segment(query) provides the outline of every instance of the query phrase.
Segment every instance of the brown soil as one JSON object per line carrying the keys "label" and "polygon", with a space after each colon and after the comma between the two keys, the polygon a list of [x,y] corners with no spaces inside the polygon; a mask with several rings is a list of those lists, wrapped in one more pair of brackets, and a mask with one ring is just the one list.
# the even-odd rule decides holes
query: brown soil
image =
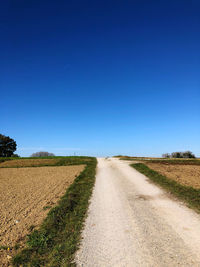
{"label": "brown soil", "polygon": [[50,165],[54,165],[60,160],[58,159],[19,159],[15,160],[11,160],[0,163],[0,167],[17,167],[40,166]]}
{"label": "brown soil", "polygon": [[8,246],[11,250],[0,249],[0,260],[1,266],[9,266],[9,257],[13,255],[15,251],[11,248],[17,244],[23,244],[25,240],[25,236],[30,232],[30,228],[32,225],[37,226],[41,223],[46,216],[48,212],[47,206],[54,206],[56,203],[65,192],[67,188],[74,180],[84,168],[84,165],[78,165],[76,166],[43,167],[36,168],[38,167],[30,168],[32,167],[22,168],[1,168],[0,171],[0,246]]}
{"label": "brown soil", "polygon": [[146,163],[145,161],[145,165],[154,170],[169,178],[174,180],[183,185],[190,186],[191,186],[194,188],[200,189],[200,166],[198,165],[173,165],[167,164],[169,165],[157,163]]}

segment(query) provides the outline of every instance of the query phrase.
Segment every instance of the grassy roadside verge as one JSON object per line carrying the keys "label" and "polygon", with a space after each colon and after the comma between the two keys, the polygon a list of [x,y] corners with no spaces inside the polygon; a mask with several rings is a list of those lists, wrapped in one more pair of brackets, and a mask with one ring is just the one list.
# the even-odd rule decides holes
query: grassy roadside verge
{"label": "grassy roadside verge", "polygon": [[157,159],[141,158],[135,158],[121,157],[120,160],[133,161],[133,162],[136,161],[143,162],[145,165],[145,162],[152,163],[160,163],[168,165],[168,164],[179,165],[200,165],[200,159],[172,159],[174,158],[170,159],[163,158]]}
{"label": "grassy roadside verge", "polygon": [[54,159],[58,161],[53,164],[48,164],[50,163],[43,164],[45,163],[37,164],[29,164],[25,166],[21,165],[21,166],[14,165],[10,166],[1,166],[0,164],[0,169],[3,168],[21,168],[32,167],[36,167],[55,166],[65,166],[86,164],[93,158],[91,157],[77,156],[73,156],[59,157],[53,156],[55,157],[43,157],[35,158],[31,157],[27,158],[0,158],[0,163],[7,161],[15,160],[15,161],[19,160],[20,161],[22,160],[27,161],[32,159],[39,160],[42,162],[43,159]]}
{"label": "grassy roadside verge", "polygon": [[[83,163],[87,165],[82,173],[76,178],[74,182],[67,190],[65,194],[61,199],[56,207],[52,208],[38,230],[34,230],[28,237],[27,243],[27,247],[14,257],[12,262],[14,266],[55,266],[53,267],[62,266],[76,266],[73,262],[74,253],[76,252],[80,239],[81,231],[89,203],[89,199],[91,195],[95,180],[96,166],[97,162],[95,158],[91,158]],[[82,165],[82,160],[76,160]]]}
{"label": "grassy roadside verge", "polygon": [[171,193],[178,198],[182,200],[190,207],[194,209],[198,212],[200,212],[200,189],[195,189],[191,187],[182,185],[173,180],[170,179],[165,176],[162,175],[146,166],[145,164],[141,163],[135,163],[130,165],[141,173],[145,175],[149,178],[154,182],[162,187],[166,190]]}
{"label": "grassy roadside verge", "polygon": [[168,160],[166,159],[162,160],[163,159],[159,160],[149,160],[148,163],[160,163],[168,165],[168,164],[173,165],[200,165],[200,160],[198,159],[172,159]]}

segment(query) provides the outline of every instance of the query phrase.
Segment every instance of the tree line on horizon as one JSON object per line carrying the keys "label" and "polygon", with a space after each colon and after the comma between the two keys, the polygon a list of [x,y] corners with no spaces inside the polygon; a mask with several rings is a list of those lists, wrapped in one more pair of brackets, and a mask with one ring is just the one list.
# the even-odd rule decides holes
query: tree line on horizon
{"label": "tree line on horizon", "polygon": [[[6,136],[2,134],[0,134],[0,157],[21,157],[17,154],[14,154],[15,150],[16,152],[17,146],[16,141],[8,136]],[[29,157],[41,157],[56,156],[52,153],[50,153],[45,151],[42,151],[34,153]]]}
{"label": "tree line on horizon", "polygon": [[[17,147],[16,141],[8,136],[6,136],[2,134],[0,134],[0,157],[19,157],[19,155],[13,153],[16,151]],[[186,151],[182,152],[178,152],[166,153],[161,156],[164,158],[196,158],[196,156],[190,151]],[[34,153],[29,157],[41,157],[56,156],[52,153],[51,153],[44,151],[41,151]]]}
{"label": "tree line on horizon", "polygon": [[42,157],[55,156],[53,153],[51,153],[44,151],[38,151],[40,152],[36,152],[31,155],[31,157]]}
{"label": "tree line on horizon", "polygon": [[196,156],[190,151],[186,151],[182,152],[173,152],[170,154],[171,153],[166,153],[161,156],[164,158],[196,158]]}

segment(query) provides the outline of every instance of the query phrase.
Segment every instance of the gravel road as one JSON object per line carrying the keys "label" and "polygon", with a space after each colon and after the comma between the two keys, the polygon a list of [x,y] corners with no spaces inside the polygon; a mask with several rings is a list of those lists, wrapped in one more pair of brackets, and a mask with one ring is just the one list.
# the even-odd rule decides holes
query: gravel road
{"label": "gravel road", "polygon": [[96,181],[87,218],[82,236],[83,238],[75,259],[78,266],[92,267],[99,266],[105,267],[110,266],[153,266],[200,266],[200,216],[193,211],[185,207],[183,203],[176,201],[161,189],[150,182],[146,177],[135,170],[126,162],[112,158],[110,159],[98,159],[98,165]]}

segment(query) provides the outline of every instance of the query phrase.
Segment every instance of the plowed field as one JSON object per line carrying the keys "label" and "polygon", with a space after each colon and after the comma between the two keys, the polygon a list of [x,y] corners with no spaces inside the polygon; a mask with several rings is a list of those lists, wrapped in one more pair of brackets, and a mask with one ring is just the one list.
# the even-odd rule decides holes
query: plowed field
{"label": "plowed field", "polygon": [[146,163],[145,161],[145,165],[146,165],[150,168],[171,179],[172,179],[183,185],[189,186],[200,189],[200,166],[198,165],[179,165],[156,163]]}
{"label": "plowed field", "polygon": [[25,167],[30,166],[28,167],[37,166],[54,165],[60,160],[58,159],[18,159],[16,160],[10,160],[0,163],[0,167]]}
{"label": "plowed field", "polygon": [[9,259],[13,252],[12,248],[16,243],[24,245],[23,244],[25,237],[30,231],[30,227],[33,225],[37,227],[43,220],[45,218],[48,211],[47,206],[53,206],[65,192],[67,188],[74,180],[84,168],[84,165],[79,165],[75,166],[44,167],[38,167],[30,168],[32,167],[20,168],[1,168],[0,171],[0,246],[5,246],[11,248],[9,251],[5,249],[0,249],[0,260],[1,266],[9,266]]}

